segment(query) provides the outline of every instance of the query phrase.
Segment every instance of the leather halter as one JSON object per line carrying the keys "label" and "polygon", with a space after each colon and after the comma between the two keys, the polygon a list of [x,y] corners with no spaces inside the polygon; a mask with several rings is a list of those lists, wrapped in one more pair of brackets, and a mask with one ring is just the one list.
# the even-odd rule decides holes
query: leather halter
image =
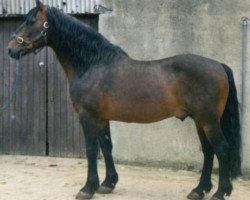
{"label": "leather halter", "polygon": [[[13,39],[15,39],[17,43],[21,45],[27,49],[32,49],[34,48],[34,44],[37,43],[41,42],[42,39],[45,43],[46,46],[47,42],[47,31],[49,27],[49,25],[47,21],[46,20],[43,24],[43,28],[39,35],[36,36],[33,40],[29,41],[24,40],[24,38],[16,35],[13,36]],[[33,49],[34,53],[36,53],[35,50],[37,49]]]}

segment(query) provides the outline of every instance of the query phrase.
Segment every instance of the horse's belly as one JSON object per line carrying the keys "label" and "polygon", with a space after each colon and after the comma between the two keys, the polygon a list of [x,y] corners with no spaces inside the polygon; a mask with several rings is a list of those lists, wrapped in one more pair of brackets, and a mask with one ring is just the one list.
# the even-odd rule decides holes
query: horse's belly
{"label": "horse's belly", "polygon": [[175,116],[174,111],[174,109],[169,107],[169,109],[166,105],[151,103],[138,103],[134,104],[124,103],[113,103],[104,113],[106,119],[111,120],[127,122],[144,123],[149,123],[159,121],[170,117]]}

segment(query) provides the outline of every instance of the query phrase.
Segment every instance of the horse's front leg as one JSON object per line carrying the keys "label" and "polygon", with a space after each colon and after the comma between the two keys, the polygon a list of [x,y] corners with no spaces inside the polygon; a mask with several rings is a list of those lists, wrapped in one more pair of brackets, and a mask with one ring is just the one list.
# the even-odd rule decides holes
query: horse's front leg
{"label": "horse's front leg", "polygon": [[88,169],[87,180],[85,185],[76,196],[76,199],[91,199],[94,194],[99,187],[99,180],[97,166],[98,145],[98,135],[103,131],[102,127],[98,127],[98,120],[90,115],[86,112],[82,112],[81,114],[80,112],[80,121],[82,125],[84,133],[86,146],[86,150],[88,165]]}

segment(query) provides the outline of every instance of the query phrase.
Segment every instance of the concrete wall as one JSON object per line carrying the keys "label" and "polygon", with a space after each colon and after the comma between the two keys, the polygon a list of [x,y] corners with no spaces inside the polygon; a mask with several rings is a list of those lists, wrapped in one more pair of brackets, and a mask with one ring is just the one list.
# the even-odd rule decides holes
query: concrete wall
{"label": "concrete wall", "polygon": [[[182,53],[194,53],[218,60],[232,67],[236,81],[239,97],[241,96],[241,78],[240,74],[241,58],[241,17],[250,17],[250,0],[230,0],[157,0],[100,0],[99,3],[104,6],[113,10],[113,12],[100,15],[99,27],[101,33],[105,36],[113,43],[117,44],[127,52],[133,59],[146,60],[158,59]],[[112,122],[112,134],[114,146],[114,153],[115,159],[121,162],[156,164],[160,164],[166,166],[173,166],[183,168],[190,168],[201,166],[202,160],[202,155],[194,124],[191,119],[187,119],[184,123],[172,118],[157,123],[146,125]],[[243,162],[244,170],[250,170],[250,134],[246,131],[250,129],[250,86],[250,80],[246,79],[250,76],[250,65],[245,72],[246,78],[245,98],[243,126]],[[248,54],[248,62],[250,58]]]}

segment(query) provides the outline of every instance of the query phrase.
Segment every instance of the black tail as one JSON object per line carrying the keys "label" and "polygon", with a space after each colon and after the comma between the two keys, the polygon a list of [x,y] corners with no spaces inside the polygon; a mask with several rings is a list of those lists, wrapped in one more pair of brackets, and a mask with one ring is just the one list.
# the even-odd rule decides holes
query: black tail
{"label": "black tail", "polygon": [[240,127],[239,110],[239,106],[237,98],[237,93],[234,80],[232,71],[229,67],[224,64],[222,64],[226,73],[228,77],[229,87],[229,93],[225,109],[223,115],[221,119],[221,127],[224,134],[229,144],[230,152],[230,165],[231,177],[233,178],[237,178],[237,177],[242,175],[241,168],[241,142]]}

